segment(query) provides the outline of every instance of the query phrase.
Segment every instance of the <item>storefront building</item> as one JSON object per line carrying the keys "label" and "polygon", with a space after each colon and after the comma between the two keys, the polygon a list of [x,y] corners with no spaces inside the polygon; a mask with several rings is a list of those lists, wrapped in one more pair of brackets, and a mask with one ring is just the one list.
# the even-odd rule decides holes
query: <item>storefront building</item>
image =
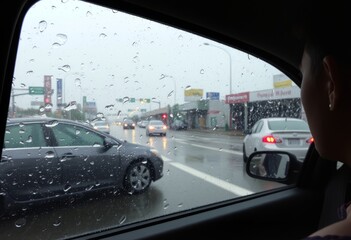
{"label": "storefront building", "polygon": [[229,109],[231,118],[229,125],[230,129],[244,130],[252,127],[255,122],[262,118],[269,117],[285,117],[304,118],[304,112],[302,108],[300,97],[300,88],[296,86],[289,87],[269,89],[265,90],[226,95],[226,104],[229,104]]}

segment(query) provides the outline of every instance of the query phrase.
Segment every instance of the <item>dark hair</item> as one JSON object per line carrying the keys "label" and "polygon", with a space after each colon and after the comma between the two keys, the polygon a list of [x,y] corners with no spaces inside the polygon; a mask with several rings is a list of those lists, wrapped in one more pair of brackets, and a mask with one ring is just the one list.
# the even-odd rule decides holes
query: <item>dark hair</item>
{"label": "dark hair", "polygon": [[305,49],[311,58],[312,67],[318,71],[322,65],[323,58],[328,55],[333,55],[340,63],[347,64],[351,64],[351,49],[350,51],[351,41],[350,33],[351,29],[351,13],[347,5],[345,0],[337,0],[332,2],[328,1],[308,1],[302,13],[301,26],[301,40],[303,41]]}

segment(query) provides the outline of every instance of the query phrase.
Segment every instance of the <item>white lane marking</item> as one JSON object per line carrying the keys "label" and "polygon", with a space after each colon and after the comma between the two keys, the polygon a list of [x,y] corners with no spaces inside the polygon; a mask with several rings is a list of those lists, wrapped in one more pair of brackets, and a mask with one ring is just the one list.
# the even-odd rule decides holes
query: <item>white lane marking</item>
{"label": "white lane marking", "polygon": [[180,140],[176,140],[182,143],[196,147],[203,148],[216,151],[224,152],[228,153],[235,154],[242,156],[242,152],[238,151],[224,149],[211,147],[205,146],[203,145],[193,144],[186,141]]}
{"label": "white lane marking", "polygon": [[179,169],[197,177],[216,186],[240,196],[244,196],[246,195],[253,194],[254,192],[236,185],[229,183],[220,179],[207,174],[192,168],[180,163],[172,161],[172,160],[166,157],[162,156],[163,159],[173,166],[178,168]]}
{"label": "white lane marking", "polygon": [[[239,143],[232,143],[227,141],[225,142],[222,141],[222,138],[221,140],[210,138],[198,138],[194,139],[188,138],[187,142],[188,141],[196,141],[196,139],[204,140],[208,140],[208,142],[212,143],[213,141],[217,141],[216,142],[221,144],[222,145],[226,145],[231,146],[235,145],[238,146],[242,146],[242,142],[241,144]],[[181,138],[173,138],[173,140],[181,142],[184,142],[187,141]]]}
{"label": "white lane marking", "polygon": [[242,155],[242,152],[230,150],[217,148],[205,146],[196,144],[188,144],[190,145],[201,148],[203,148],[211,150],[224,152],[240,155]]}

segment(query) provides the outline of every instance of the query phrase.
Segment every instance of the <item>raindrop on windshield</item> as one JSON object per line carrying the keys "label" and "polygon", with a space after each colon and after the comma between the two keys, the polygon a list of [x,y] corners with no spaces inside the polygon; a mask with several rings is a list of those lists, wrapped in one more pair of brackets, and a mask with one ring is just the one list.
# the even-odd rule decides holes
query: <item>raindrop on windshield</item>
{"label": "raindrop on windshield", "polygon": [[98,36],[102,39],[103,39],[107,37],[108,36],[104,33],[102,33]]}
{"label": "raindrop on windshield", "polygon": [[58,43],[61,45],[64,45],[65,44],[67,40],[67,36],[64,34],[58,34],[56,35],[58,39]]}
{"label": "raindrop on windshield", "polygon": [[81,79],[80,78],[76,78],[75,80],[75,84],[77,87],[81,87]]}
{"label": "raindrop on windshield", "polygon": [[52,109],[53,105],[50,103],[49,103],[45,105],[45,109],[48,109],[46,110],[51,109]]}
{"label": "raindrop on windshield", "polygon": [[26,223],[26,219],[25,218],[21,218],[17,220],[16,219],[15,226],[18,228],[23,227]]}
{"label": "raindrop on windshield", "polygon": [[68,192],[72,187],[72,186],[68,184],[64,186],[64,189],[63,187],[64,192]]}
{"label": "raindrop on windshield", "polygon": [[125,103],[129,102],[129,97],[124,97],[123,99],[123,103]]}
{"label": "raindrop on windshield", "polygon": [[164,209],[167,209],[169,206],[169,204],[166,199],[163,201],[164,205]]}
{"label": "raindrop on windshield", "polygon": [[105,109],[109,109],[112,110],[114,106],[113,104],[109,104],[111,105],[107,105],[106,104]]}
{"label": "raindrop on windshield", "polygon": [[56,120],[55,120],[48,122],[44,125],[47,127],[54,127],[58,125],[60,123]]}
{"label": "raindrop on windshield", "polygon": [[26,141],[27,143],[31,143],[32,141],[32,136],[28,136],[28,139]]}
{"label": "raindrop on windshield", "polygon": [[173,90],[169,93],[168,94],[167,96],[168,98],[171,97],[174,91]]}
{"label": "raindrop on windshield", "polygon": [[39,22],[39,31],[42,32],[47,28],[47,22],[44,20],[43,20]]}
{"label": "raindrop on windshield", "polygon": [[54,158],[55,154],[53,153],[55,152],[50,151],[46,152],[45,157],[46,158]]}
{"label": "raindrop on windshield", "polygon": [[99,118],[104,118],[104,114],[100,112],[96,114],[96,117]]}
{"label": "raindrop on windshield", "polygon": [[119,224],[123,224],[126,220],[128,218],[124,215],[120,218],[119,223]]}
{"label": "raindrop on windshield", "polygon": [[66,105],[64,109],[65,111],[69,111],[72,110],[77,109],[76,101],[72,101]]}
{"label": "raindrop on windshield", "polygon": [[58,43],[56,42],[52,44],[52,47],[55,48],[59,48],[61,45]]}
{"label": "raindrop on windshield", "polygon": [[90,191],[94,186],[95,185],[92,185],[85,188],[86,191]]}
{"label": "raindrop on windshield", "polygon": [[59,219],[62,217],[58,217],[60,218],[58,219],[53,223],[53,226],[57,227],[61,225],[61,220]]}
{"label": "raindrop on windshield", "polygon": [[63,66],[58,68],[58,70],[61,70],[65,72],[69,72],[71,69],[72,68],[68,65],[63,65]]}

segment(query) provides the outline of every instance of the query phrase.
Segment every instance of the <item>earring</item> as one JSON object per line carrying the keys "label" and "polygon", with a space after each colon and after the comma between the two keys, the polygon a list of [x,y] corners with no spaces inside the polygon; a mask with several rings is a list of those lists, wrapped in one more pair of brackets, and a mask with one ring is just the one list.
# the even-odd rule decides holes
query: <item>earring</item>
{"label": "earring", "polygon": [[332,111],[332,106],[330,102],[329,105],[329,110]]}

